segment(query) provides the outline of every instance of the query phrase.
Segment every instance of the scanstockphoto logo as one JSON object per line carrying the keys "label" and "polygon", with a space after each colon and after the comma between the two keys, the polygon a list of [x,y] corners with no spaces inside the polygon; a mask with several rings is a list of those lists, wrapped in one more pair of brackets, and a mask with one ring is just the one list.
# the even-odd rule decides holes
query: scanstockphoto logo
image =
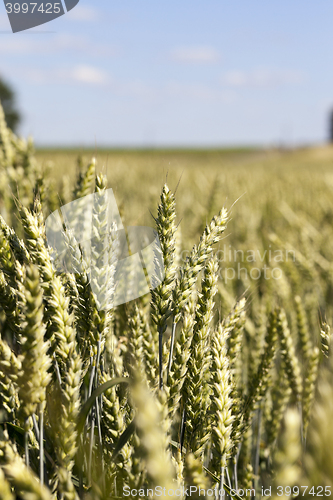
{"label": "scanstockphoto logo", "polygon": [[15,33],[29,29],[49,22],[63,15],[73,9],[78,4],[80,0],[55,0],[49,1],[37,0],[33,2],[29,1],[19,0],[13,1],[3,0],[13,33]]}
{"label": "scanstockphoto logo", "polygon": [[159,239],[157,233],[153,228],[141,226],[123,227],[112,188],[99,193],[95,193],[76,200],[63,206],[58,210],[52,213],[45,221],[47,242],[49,246],[54,267],[59,273],[70,273],[82,276],[89,282],[98,310],[109,310],[118,305],[126,303],[148,293],[162,282],[164,278],[164,263]]}

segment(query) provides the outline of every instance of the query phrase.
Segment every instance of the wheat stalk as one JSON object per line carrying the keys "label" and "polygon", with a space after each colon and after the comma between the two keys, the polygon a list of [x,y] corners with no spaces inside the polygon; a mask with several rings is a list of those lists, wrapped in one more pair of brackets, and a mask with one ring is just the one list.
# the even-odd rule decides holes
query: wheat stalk
{"label": "wheat stalk", "polygon": [[[212,385],[211,406],[210,410],[212,415],[212,451],[214,458],[214,472],[223,475],[233,444],[231,439],[232,425],[234,418],[232,414],[232,400],[231,395],[232,391],[231,374],[229,367],[229,357],[227,353],[227,341],[231,331],[222,324],[214,331],[212,342],[212,363],[211,367],[212,375]],[[221,479],[220,486],[222,490],[224,480]]]}

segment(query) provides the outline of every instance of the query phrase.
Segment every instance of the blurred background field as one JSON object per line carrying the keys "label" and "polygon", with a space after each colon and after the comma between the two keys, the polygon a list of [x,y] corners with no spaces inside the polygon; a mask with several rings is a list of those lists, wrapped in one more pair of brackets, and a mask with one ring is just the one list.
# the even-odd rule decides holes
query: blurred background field
{"label": "blurred background field", "polygon": [[[333,147],[329,145],[295,149],[260,149],[254,148],[207,150],[166,149],[142,150],[37,150],[36,157],[39,163],[49,170],[49,176],[57,190],[59,202],[64,203],[70,201],[79,165],[86,165],[93,156],[97,158],[97,171],[104,172],[108,178],[109,185],[114,191],[123,221],[127,226],[136,225],[154,226],[153,218],[156,214],[156,201],[165,181],[176,192],[177,218],[182,238],[182,248],[184,258],[214,214],[223,206],[230,208],[232,217],[224,238],[220,245],[220,284],[225,291],[230,304],[246,290],[250,296],[268,293],[268,297],[285,295],[286,301],[292,301],[295,295],[300,294],[308,300],[311,311],[310,318],[314,335],[319,334],[320,314],[328,320],[332,318],[333,261],[332,238],[333,209],[332,205],[333,187]],[[290,263],[285,263],[285,255],[275,262],[274,251],[294,252],[295,267],[301,274],[296,280],[290,276]],[[274,267],[283,268],[282,278],[276,270],[279,279],[264,279],[263,268],[266,264],[271,272]],[[255,261],[250,255],[251,251],[255,256]],[[231,268],[237,273],[234,277]]]}
{"label": "blurred background field", "polygon": [[[283,202],[288,203],[295,212],[304,211],[310,218],[316,209],[329,201],[332,195],[333,183],[333,146],[316,147],[290,150],[243,148],[245,149],[194,150],[178,149],[131,150],[37,149],[36,158],[41,165],[50,169],[50,176],[60,189],[70,191],[74,184],[79,157],[84,165],[94,156],[97,161],[97,169],[108,176],[109,185],[114,191],[118,203],[128,224],[147,224],[151,218],[149,211],[154,209],[161,189],[166,180],[173,189],[177,188],[177,208],[184,236],[192,241],[212,214],[223,204],[230,206],[241,197],[233,209],[233,217],[239,229],[241,223],[246,225],[248,217],[243,218],[250,207],[253,218],[257,218],[269,203],[276,218],[283,218],[279,208]],[[61,185],[65,175],[65,186]]]}

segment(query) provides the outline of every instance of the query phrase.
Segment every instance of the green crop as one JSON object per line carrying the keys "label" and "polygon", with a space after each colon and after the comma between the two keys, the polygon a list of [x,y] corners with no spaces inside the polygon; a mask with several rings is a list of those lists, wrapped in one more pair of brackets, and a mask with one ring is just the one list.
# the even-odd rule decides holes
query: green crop
{"label": "green crop", "polygon": [[[256,165],[240,166],[227,156],[228,167],[218,172],[218,153],[212,153],[205,176],[196,163],[201,153],[182,154],[186,171],[179,191],[170,189],[176,174],[170,166],[170,179],[162,187],[159,203],[156,188],[149,186],[149,174],[142,184],[138,180],[143,171],[139,153],[131,176],[124,175],[121,193],[133,205],[127,210],[120,204],[121,215],[132,220],[140,207],[140,192],[155,216],[146,225],[156,225],[165,267],[165,280],[150,293],[112,309],[105,290],[116,286],[114,252],[117,242],[110,233],[107,248],[101,237],[107,224],[106,202],[107,174],[99,172],[96,160],[81,162],[71,190],[67,179],[53,178],[53,168],[37,160],[32,141],[21,140],[7,128],[0,110],[0,499],[99,500],[121,498],[128,489],[143,490],[141,497],[154,498],[155,486],[173,490],[194,486],[207,489],[224,486],[226,495],[238,499],[246,489],[254,489],[259,499],[263,488],[273,487],[273,496],[277,498],[277,487],[333,486],[332,382],[333,372],[330,326],[333,318],[332,173],[327,166],[322,166],[319,174],[306,165],[301,175],[294,164],[289,179],[284,168],[278,180],[275,152],[268,160],[257,152],[248,153]],[[66,244],[75,266],[68,272],[56,270],[45,232],[45,218],[62,204],[94,193],[100,194],[92,212],[92,240],[90,256],[104,281],[98,282],[98,296],[92,293],[87,256],[72,232],[65,232]],[[249,193],[228,209],[218,206],[218,200],[233,200],[246,191],[249,168],[257,181],[249,186]],[[116,184],[122,180],[118,166],[115,170]],[[299,158],[308,158],[315,153],[299,152]],[[187,223],[181,225],[178,209]],[[194,159],[193,171],[187,166]]]}

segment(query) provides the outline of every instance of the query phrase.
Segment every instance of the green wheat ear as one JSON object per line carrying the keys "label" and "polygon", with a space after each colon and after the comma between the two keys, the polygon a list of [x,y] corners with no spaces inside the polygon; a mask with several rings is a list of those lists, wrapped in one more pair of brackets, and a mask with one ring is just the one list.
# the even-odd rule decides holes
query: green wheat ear
{"label": "green wheat ear", "polygon": [[73,200],[89,195],[93,190],[95,180],[96,170],[96,159],[92,157],[92,159],[84,171],[80,165],[79,169],[76,185],[73,192]]}
{"label": "green wheat ear", "polygon": [[266,433],[267,437],[267,446],[270,453],[271,453],[276,444],[277,439],[283,419],[292,391],[288,382],[283,364],[281,362],[277,378],[271,392],[272,400],[272,406],[270,415],[265,422]]}
{"label": "green wheat ear", "polygon": [[297,317],[297,324],[299,337],[303,356],[306,362],[308,361],[311,355],[312,344],[311,344],[306,315],[303,305],[301,297],[297,296],[295,298]]}
{"label": "green wheat ear", "polygon": [[10,249],[13,255],[21,264],[26,263],[30,260],[29,253],[23,241],[17,235],[14,229],[11,228],[5,221],[0,214],[0,228],[4,236],[8,242]]}
{"label": "green wheat ear", "polygon": [[332,335],[331,337],[330,327],[327,323],[323,323],[321,327],[320,336],[321,334],[321,349],[323,356],[327,358],[329,357],[331,341]]}
{"label": "green wheat ear", "polygon": [[245,323],[246,315],[245,306],[246,308],[246,299],[244,298],[237,302],[231,313],[228,316],[224,323],[229,332],[228,352],[231,366],[231,371],[234,378],[240,376],[239,360],[242,347],[243,333],[243,328]]}
{"label": "green wheat ear", "polygon": [[11,417],[14,422],[16,419],[16,415],[19,404],[17,381],[20,375],[22,369],[21,356],[17,357],[13,352],[6,341],[0,338],[0,389],[1,387],[0,396],[0,407],[4,409]]}
{"label": "green wheat ear", "polygon": [[158,287],[151,291],[151,302],[152,318],[156,325],[159,332],[165,332],[167,315],[169,311],[171,303],[171,297],[175,282],[176,268],[175,264],[176,246],[176,226],[175,221],[176,217],[175,206],[176,205],[174,196],[166,184],[163,187],[159,206],[158,207],[158,215],[155,220],[161,248],[164,264],[164,271],[165,275],[163,281]]}
{"label": "green wheat ear", "polygon": [[285,312],[284,310],[281,310],[278,316],[277,327],[281,348],[281,352],[285,366],[286,372],[294,395],[297,401],[300,401],[302,392],[302,383],[301,372],[298,360],[296,356],[295,349],[289,328]]}
{"label": "green wheat ear", "polygon": [[[275,474],[274,487],[281,486],[284,487],[298,485],[302,474],[300,466],[301,449],[300,432],[301,422],[299,412],[295,409],[290,409],[285,413],[284,424],[284,428],[279,440],[277,449],[274,457],[275,469]],[[287,496],[283,494],[282,498],[287,498]],[[279,498],[277,495],[275,498]]]}
{"label": "green wheat ear", "polygon": [[185,305],[182,318],[182,323],[179,336],[175,343],[175,350],[174,359],[168,380],[169,394],[168,407],[169,405],[169,416],[171,420],[173,419],[180,406],[181,399],[183,391],[183,387],[186,380],[188,369],[188,363],[191,353],[191,346],[193,338],[193,330],[195,323],[196,295],[193,293],[187,304]]}
{"label": "green wheat ear", "polygon": [[[175,263],[176,249],[176,242],[175,237],[176,229],[175,220],[176,216],[175,207],[175,199],[173,194],[165,183],[162,190],[161,199],[158,208],[158,215],[155,220],[161,248],[160,252],[163,259],[164,269],[160,269],[159,259],[157,254],[154,259],[156,275],[160,275],[164,273],[164,278],[161,284],[151,291],[151,315],[153,320],[156,325],[158,333],[159,371],[159,387],[163,388],[163,336],[166,329],[166,323],[171,307],[171,298],[175,283],[176,269]],[[172,354],[175,333],[173,329],[170,350],[169,373]]]}
{"label": "green wheat ear", "polygon": [[37,268],[33,266],[26,267],[26,276],[21,291],[21,311],[20,315],[21,323],[21,327],[22,371],[18,379],[19,393],[21,404],[21,411],[25,420],[33,414],[37,412],[37,406],[41,404],[41,412],[45,407],[46,389],[51,379],[49,372],[51,361],[48,355],[49,343],[44,341],[45,329],[43,322],[43,296],[40,284],[40,277]]}
{"label": "green wheat ear", "polygon": [[308,368],[308,372],[306,376],[304,384],[304,388],[302,398],[302,406],[303,428],[303,434],[305,438],[306,436],[310,418],[310,414],[312,406],[315,396],[316,385],[318,373],[318,369],[320,356],[320,350],[316,346],[311,353],[309,360]]}
{"label": "green wheat ear", "polygon": [[210,382],[209,377],[210,355],[209,349],[213,325],[214,308],[215,304],[214,300],[217,290],[218,273],[219,269],[217,260],[214,256],[206,264],[203,275],[201,292],[198,293],[198,298],[195,317],[195,324],[193,330],[193,339],[191,345],[191,353],[188,362],[187,376],[183,389],[183,395],[186,407],[187,417],[187,426],[188,444],[196,456],[203,454],[206,443],[209,438],[208,411],[210,403]]}
{"label": "green wheat ear", "polygon": [[224,471],[233,446],[231,438],[232,428],[234,417],[232,414],[232,405],[233,403],[231,395],[232,391],[231,374],[229,366],[230,362],[227,352],[227,341],[231,331],[222,324],[220,324],[213,334],[211,351],[212,355],[212,366],[211,364],[212,378],[211,413],[212,415],[212,437],[213,469],[215,473],[220,474]]}
{"label": "green wheat ear", "polygon": [[228,221],[228,214],[227,210],[223,208],[216,217],[215,215],[210,223],[206,227],[200,239],[198,246],[194,246],[191,253],[180,270],[176,285],[173,291],[172,307],[172,311],[175,323],[177,324],[181,316],[181,311],[191,295],[193,288],[195,285],[198,275],[203,268],[206,260],[211,256],[212,250],[212,246],[216,243],[221,240],[224,231]]}
{"label": "green wheat ear", "polygon": [[0,270],[0,304],[6,316],[7,320],[13,331],[17,331],[18,327],[18,321],[17,298],[17,291],[9,286],[6,280],[4,273]]}
{"label": "green wheat ear", "polygon": [[318,487],[323,485],[332,486],[332,477],[333,457],[332,453],[333,447],[333,433],[331,424],[333,417],[333,385],[332,370],[325,370],[318,384],[318,396],[312,410],[312,419],[308,429],[304,461],[306,476],[309,483]]}
{"label": "green wheat ear", "polygon": [[265,346],[264,351],[261,357],[259,365],[255,374],[249,382],[248,393],[244,398],[242,406],[242,413],[236,420],[238,441],[239,437],[245,432],[249,425],[253,410],[254,410],[257,404],[265,395],[267,391],[269,383],[270,373],[277,350],[276,345],[278,337],[277,325],[280,311],[277,309],[270,314],[267,327],[267,331],[265,337]]}
{"label": "green wheat ear", "polygon": [[139,381],[135,381],[131,390],[131,396],[136,412],[135,421],[137,434],[140,440],[140,446],[139,450],[147,472],[147,478],[150,485],[166,487],[166,490],[173,488],[173,484],[175,473],[168,450],[168,441],[162,427],[162,414],[157,403],[154,399],[152,394],[148,389],[146,385]]}
{"label": "green wheat ear", "polygon": [[210,483],[207,476],[204,472],[202,463],[200,459],[195,457],[193,453],[187,453],[185,457],[185,465],[184,472],[185,486],[194,486],[198,489],[206,490],[210,487]]}
{"label": "green wheat ear", "polygon": [[8,440],[1,443],[1,462],[2,470],[7,480],[14,489],[15,494],[15,498],[27,498],[35,500],[52,500],[52,495],[49,489],[42,485],[40,483],[30,467],[26,467],[26,466],[11,443]]}

